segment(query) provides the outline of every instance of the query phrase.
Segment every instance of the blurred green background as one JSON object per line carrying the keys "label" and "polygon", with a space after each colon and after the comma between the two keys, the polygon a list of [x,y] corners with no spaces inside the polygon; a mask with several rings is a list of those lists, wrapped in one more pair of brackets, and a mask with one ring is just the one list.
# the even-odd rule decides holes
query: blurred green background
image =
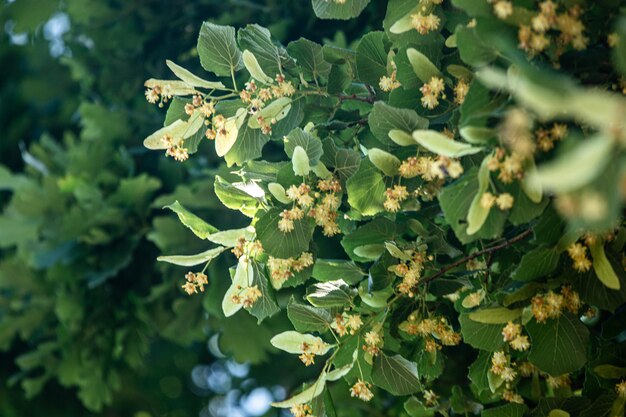
{"label": "blurred green background", "polygon": [[[240,227],[243,219],[220,205],[212,192],[214,174],[224,170],[211,148],[206,146],[184,165],[142,148],[142,139],[161,125],[164,111],[145,103],[142,86],[145,78],[171,78],[164,61],[170,59],[201,75],[195,49],[198,30],[204,20],[240,27],[250,23],[265,25],[283,44],[302,36],[346,47],[363,32],[374,30],[384,14],[385,1],[373,1],[359,19],[339,23],[315,20],[309,1],[277,0],[2,0],[0,16],[0,417],[51,416],[219,416],[278,415],[267,405],[304,377],[291,372],[297,358],[279,357],[269,344],[270,335],[287,326],[284,316],[271,319],[260,326],[247,314],[225,321],[219,306],[233,258],[224,257],[210,266],[210,286],[203,296],[187,297],[180,289],[185,270],[155,263],[159,253],[193,254],[203,249],[202,243],[162,208],[176,199],[220,228]],[[314,369],[299,372],[315,374]]]}

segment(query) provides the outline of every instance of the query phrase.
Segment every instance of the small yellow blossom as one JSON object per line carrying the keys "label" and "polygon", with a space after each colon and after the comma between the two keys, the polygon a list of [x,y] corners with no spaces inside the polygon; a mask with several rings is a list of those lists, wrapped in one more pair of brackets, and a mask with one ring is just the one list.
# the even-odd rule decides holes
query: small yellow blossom
{"label": "small yellow blossom", "polygon": [[371,390],[370,391],[371,384],[368,383],[360,379],[350,388],[350,393],[352,397],[356,397],[363,401],[368,402],[373,398],[373,394]]}
{"label": "small yellow blossom", "polygon": [[508,210],[512,208],[513,207],[514,199],[512,195],[508,193],[503,193],[498,196],[496,200],[496,204],[497,204],[499,209],[504,210]]}

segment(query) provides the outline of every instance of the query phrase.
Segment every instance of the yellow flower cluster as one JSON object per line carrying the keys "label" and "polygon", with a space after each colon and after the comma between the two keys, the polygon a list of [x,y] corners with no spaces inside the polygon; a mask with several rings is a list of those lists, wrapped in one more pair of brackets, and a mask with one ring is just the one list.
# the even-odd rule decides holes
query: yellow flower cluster
{"label": "yellow flower cluster", "polygon": [[505,326],[502,331],[503,341],[508,342],[511,348],[518,351],[527,351],[530,347],[530,343],[527,336],[521,334],[522,329],[521,325],[513,322],[509,321]]}
{"label": "yellow flower cluster", "polygon": [[397,74],[397,70],[393,70],[390,76],[382,76],[379,81],[379,86],[382,91],[389,92],[400,87],[401,83],[396,79]]}
{"label": "yellow flower cluster", "polygon": [[250,308],[255,304],[258,299],[262,297],[262,294],[257,285],[247,287],[238,287],[239,293],[232,296],[231,301],[235,304],[241,304],[245,308]]}
{"label": "yellow flower cluster", "polygon": [[513,5],[511,1],[505,0],[489,0],[487,1],[493,5],[493,11],[496,16],[500,19],[505,19],[509,17],[513,14]]}
{"label": "yellow flower cluster", "polygon": [[618,396],[623,399],[626,399],[626,380],[622,380],[617,384],[615,386],[615,391]]}
{"label": "yellow flower cluster", "polygon": [[208,277],[203,273],[198,273],[188,272],[185,276],[186,282],[182,287],[187,294],[190,295],[198,293],[198,288],[202,293],[204,290],[204,285],[208,285]]}
{"label": "yellow flower cluster", "polygon": [[458,345],[461,341],[461,335],[453,330],[445,317],[434,317],[423,319],[419,319],[417,313],[411,313],[407,319],[399,325],[399,329],[411,335],[416,335],[424,339],[426,352],[433,352],[441,349],[442,345],[449,346]]}
{"label": "yellow flower cluster", "polygon": [[[430,81],[424,84],[420,89],[422,95],[421,102],[424,107],[431,110],[439,105],[439,99],[443,92],[445,88],[444,80],[439,77],[431,77]],[[445,95],[442,97],[445,98]]]}
{"label": "yellow flower cluster", "polygon": [[343,314],[337,314],[335,318],[331,324],[331,328],[332,328],[336,331],[338,335],[342,337],[348,333],[354,335],[356,332],[363,324],[360,314],[349,314],[344,312]]}
{"label": "yellow flower cluster", "polygon": [[365,343],[362,347],[364,351],[372,356],[376,356],[380,353],[380,349],[383,343],[383,339],[378,331],[373,330],[365,333],[364,338]]}
{"label": "yellow flower cluster", "polygon": [[[563,53],[568,45],[577,50],[582,50],[586,49],[589,39],[584,35],[585,27],[581,20],[582,11],[580,6],[576,5],[566,10],[562,13],[557,13],[558,5],[550,0],[539,2],[539,13],[531,19],[530,26],[526,25],[520,26],[518,33],[519,47],[531,55],[535,55],[545,51],[555,40],[557,48],[555,52],[557,57]],[[554,38],[550,35],[550,31],[556,32]]]}
{"label": "yellow flower cluster", "polygon": [[279,215],[281,218],[278,223],[278,228],[281,232],[285,233],[289,233],[295,229],[294,221],[301,220],[304,216],[304,211],[297,206],[289,210],[285,209]]}
{"label": "yellow flower cluster", "polygon": [[560,294],[550,291],[546,294],[537,294],[531,301],[531,310],[533,315],[538,323],[546,322],[550,318],[554,319],[559,317],[565,309],[573,314],[577,314],[582,305],[579,295],[568,286],[563,286]]}
{"label": "yellow flower cluster", "polygon": [[360,379],[358,379],[356,383],[350,388],[351,397],[356,397],[365,402],[370,401],[374,396],[370,388],[371,384]]}
{"label": "yellow flower cluster", "polygon": [[313,417],[312,412],[312,408],[307,404],[297,404],[293,406],[292,406],[290,410],[294,417]]}
{"label": "yellow flower cluster", "polygon": [[307,209],[307,215],[315,220],[316,225],[321,227],[324,235],[329,237],[340,233],[339,225],[337,223],[338,209],[341,204],[341,200],[337,194],[341,191],[341,184],[334,178],[318,181],[317,187],[321,192],[316,192],[311,196],[311,187],[304,182],[298,186],[292,185],[286,192],[287,197],[298,205],[289,210],[285,210],[280,214],[281,220],[279,220],[278,229],[284,233],[288,233],[294,230],[294,220],[299,220],[303,218]]}
{"label": "yellow flower cluster", "polygon": [[402,162],[398,170],[400,176],[404,178],[412,178],[419,176],[426,181],[432,181],[446,178],[446,176],[453,178],[458,178],[463,172],[463,168],[460,162],[457,160],[441,156],[438,156],[436,159],[430,156],[423,156],[419,157],[409,157]]}
{"label": "yellow flower cluster", "polygon": [[317,188],[326,194],[316,193],[317,203],[309,211],[308,215],[314,219],[317,226],[322,227],[322,232],[325,236],[330,237],[340,233],[340,229],[337,221],[338,209],[341,204],[341,200],[337,194],[342,191],[341,184],[336,178],[318,181]]}
{"label": "yellow flower cluster", "polygon": [[402,278],[402,282],[398,286],[398,291],[403,294],[413,298],[415,289],[420,279],[424,269],[424,265],[427,259],[425,253],[415,250],[413,250],[407,253],[410,259],[390,267],[390,270],[396,274],[397,276]]}
{"label": "yellow flower cluster", "polygon": [[424,390],[423,394],[426,406],[434,406],[438,404],[438,399],[439,397],[434,391],[430,390]]}
{"label": "yellow flower cluster", "polygon": [[514,199],[512,195],[508,193],[502,193],[496,197],[496,196],[489,192],[485,192],[481,197],[480,204],[483,208],[487,209],[491,209],[496,204],[500,210],[508,210],[513,207]]}
{"label": "yellow flower cluster", "polygon": [[189,158],[188,149],[184,147],[184,141],[181,137],[176,141],[169,135],[164,135],[161,140],[167,148],[166,151],[166,156],[172,157],[174,159],[179,162],[183,162]]}
{"label": "yellow flower cluster", "polygon": [[242,237],[237,240],[236,245],[232,248],[231,252],[238,258],[246,254],[249,258],[254,258],[263,253],[263,248],[261,242],[257,240],[249,241]]}
{"label": "yellow flower cluster", "polygon": [[569,374],[565,374],[555,377],[545,373],[545,377],[547,385],[553,389],[565,388],[571,386],[571,380]]}
{"label": "yellow flower cluster", "polygon": [[502,393],[502,399],[508,402],[513,403],[524,404],[524,401],[521,395],[518,394],[511,390],[504,390]]}
{"label": "yellow flower cluster", "polygon": [[606,196],[597,191],[589,189],[566,194],[559,194],[555,200],[555,207],[562,216],[568,218],[580,217],[589,221],[597,221],[604,218],[608,210],[608,202]]}
{"label": "yellow flower cluster", "polygon": [[[277,74],[275,78],[277,84],[273,84],[267,87],[261,88],[257,86],[254,80],[246,83],[245,89],[241,91],[239,95],[242,102],[248,105],[248,113],[252,115],[256,114],[272,100],[284,97],[291,97],[296,91],[292,81],[286,81],[285,77],[281,74]],[[276,119],[266,120],[260,115],[256,118],[261,127],[262,132],[269,135],[272,131],[272,126],[277,122]]]}
{"label": "yellow flower cluster", "polygon": [[324,348],[324,343],[320,340],[315,342],[315,343],[311,345],[305,342],[302,343],[301,348],[303,352],[298,358],[306,365],[304,366],[309,366],[315,363],[315,356],[323,352]]}
{"label": "yellow flower cluster", "polygon": [[454,91],[455,97],[454,102],[458,105],[462,105],[469,90],[469,84],[466,80],[462,79],[459,79],[457,83],[454,87]]}
{"label": "yellow flower cluster", "polygon": [[568,254],[573,262],[574,269],[575,269],[579,272],[585,272],[590,270],[592,265],[592,261],[588,257],[587,253],[588,247],[580,243],[577,242],[570,245],[567,249]]}
{"label": "yellow flower cluster", "polygon": [[303,252],[298,259],[290,258],[285,259],[269,257],[268,262],[268,268],[269,268],[271,277],[275,280],[280,282],[285,281],[294,275],[294,273],[298,273],[312,265],[314,262],[312,254],[308,252]]}
{"label": "yellow flower cluster", "polygon": [[491,361],[492,365],[490,371],[494,374],[499,376],[506,382],[510,382],[514,381],[517,376],[517,373],[510,363],[510,356],[505,354],[506,353],[502,351],[498,351],[493,353]]}
{"label": "yellow flower cluster", "polygon": [[392,212],[398,212],[401,207],[401,203],[406,200],[410,196],[405,186],[396,185],[392,188],[388,188],[385,192],[385,201],[383,205],[386,210]]}
{"label": "yellow flower cluster", "polygon": [[509,155],[506,155],[506,151],[502,148],[497,148],[494,154],[490,159],[487,166],[490,171],[494,172],[499,170],[498,177],[500,181],[507,184],[512,183],[514,179],[519,180],[523,179],[523,164],[525,159],[521,154],[514,152]]}
{"label": "yellow flower cluster", "polygon": [[541,151],[546,152],[554,148],[556,142],[564,139],[568,132],[567,125],[560,123],[554,123],[551,129],[546,129],[542,128],[535,130],[535,135],[537,143],[537,146]]}
{"label": "yellow flower cluster", "polygon": [[420,34],[424,35],[432,31],[436,31],[439,27],[441,21],[439,17],[433,13],[425,14],[420,13],[416,13],[411,15],[411,23],[413,28]]}

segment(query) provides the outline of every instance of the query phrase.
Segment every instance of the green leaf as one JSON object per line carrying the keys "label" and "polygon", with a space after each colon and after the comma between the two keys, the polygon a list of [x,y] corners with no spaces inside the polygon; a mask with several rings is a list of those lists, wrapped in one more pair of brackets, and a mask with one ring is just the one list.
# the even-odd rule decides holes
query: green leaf
{"label": "green leaf", "polygon": [[257,59],[253,53],[246,49],[243,52],[242,56],[244,65],[247,70],[254,79],[264,84],[273,84],[273,79],[266,74],[261,67]]}
{"label": "green leaf", "polygon": [[347,65],[333,65],[329,74],[327,87],[328,93],[333,94],[337,94],[341,93],[345,91],[351,86],[353,79],[352,69]]}
{"label": "green leaf", "polygon": [[304,352],[303,347],[304,344],[311,346],[317,345],[321,347],[321,349],[317,354],[323,355],[330,350],[332,346],[326,343],[319,337],[308,334],[304,334],[294,331],[286,331],[274,336],[270,341],[273,346],[288,353],[295,354],[300,354]]}
{"label": "green leaf", "polygon": [[412,67],[415,73],[420,80],[424,83],[428,83],[432,77],[441,77],[441,74],[439,70],[424,54],[413,48],[409,48],[407,51],[407,56]]}
{"label": "green leaf", "polygon": [[252,261],[253,276],[252,285],[257,287],[261,291],[261,296],[248,311],[258,319],[258,324],[260,324],[264,319],[272,316],[280,311],[280,308],[277,303],[274,292],[269,283],[268,277],[265,272],[265,265]]}
{"label": "green leaf", "polygon": [[472,383],[473,386],[479,393],[483,391],[490,390],[488,375],[492,366],[491,361],[491,354],[488,352],[480,350],[476,359],[469,368],[468,377]]}
{"label": "green leaf", "polygon": [[310,163],[312,166],[317,165],[323,153],[322,143],[320,139],[307,132],[306,132],[299,128],[293,130],[283,139],[285,152],[291,159],[293,156],[295,148],[299,146],[305,151]]}
{"label": "green leaf", "polygon": [[224,125],[224,128],[219,130],[214,142],[216,154],[220,157],[224,157],[234,146],[237,140],[239,131],[239,126],[238,119],[243,115],[245,118],[245,109],[243,113],[238,112],[240,116],[234,116],[227,119]]}
{"label": "green leaf", "polygon": [[350,284],[355,284],[363,279],[367,274],[358,266],[354,262],[345,260],[317,259],[312,272],[312,277],[320,281],[331,281],[339,278]]}
{"label": "green leaf", "polygon": [[327,309],[296,303],[292,297],[287,307],[287,315],[296,330],[300,332],[314,331],[321,332],[327,331],[333,318]]}
{"label": "green leaf", "polygon": [[227,207],[233,210],[240,210],[241,212],[249,217],[253,217],[257,210],[258,204],[259,204],[257,199],[241,189],[232,184],[229,183],[216,174],[214,185],[215,192],[220,201]]}
{"label": "green leaf", "polygon": [[316,382],[314,383],[308,388],[304,390],[300,393],[284,401],[271,403],[272,407],[285,408],[289,408],[295,405],[300,404],[308,403],[313,399],[320,395],[324,392],[326,381],[326,373],[322,372]]}
{"label": "green leaf", "polygon": [[281,55],[278,47],[272,41],[270,32],[267,28],[254,24],[241,28],[237,34],[240,46],[245,49],[250,50],[254,55],[260,67],[270,78],[275,76],[281,73]]}
{"label": "green leaf", "polygon": [[462,138],[468,142],[472,144],[479,145],[484,145],[489,143],[497,134],[495,130],[491,128],[474,126],[465,126],[460,129],[459,132]]}
{"label": "green leaf", "polygon": [[471,320],[467,314],[461,314],[459,317],[459,321],[461,325],[461,330],[464,342],[475,348],[492,352],[501,349],[504,344],[501,332],[503,326],[499,324],[489,324],[479,323]]}
{"label": "green leaf", "polygon": [[197,46],[201,64],[204,69],[213,73],[219,76],[227,76],[243,67],[243,65],[241,53],[237,46],[235,35],[235,29],[230,26],[224,26],[218,25],[208,22],[204,22],[201,28]]}
{"label": "green leaf", "polygon": [[372,32],[364,35],[356,49],[356,66],[358,78],[365,83],[374,86],[378,86],[381,77],[387,75],[387,48],[385,47],[386,35],[382,32]]}
{"label": "green leaf", "polygon": [[548,417],[570,417],[570,413],[560,409],[554,409],[549,412]]}
{"label": "green leaf", "polygon": [[275,120],[278,122],[286,118],[290,113],[293,101],[288,97],[282,97],[273,101],[268,105],[259,111],[255,116],[248,119],[248,126],[254,129],[259,129],[261,126],[259,122],[259,118],[263,118],[265,120]]}
{"label": "green leaf", "polygon": [[605,364],[601,365],[593,367],[593,372],[602,378],[607,379],[620,379],[626,376],[626,368],[622,367],[618,367],[610,364]]}
{"label": "green leaf", "polygon": [[293,170],[295,175],[300,176],[307,176],[311,170],[310,165],[310,161],[307,154],[305,149],[300,146],[296,146],[293,151],[292,158]]}
{"label": "green leaf", "polygon": [[620,290],[620,282],[618,277],[606,256],[603,242],[596,242],[589,247],[593,262],[593,268],[599,280],[607,287],[613,290]]}
{"label": "green leaf", "polygon": [[520,404],[512,403],[501,406],[484,410],[481,416],[484,417],[523,417],[528,412],[528,408],[525,404]]}
{"label": "green leaf", "polygon": [[394,239],[396,235],[396,225],[391,221],[385,218],[378,218],[361,226],[352,232],[343,237],[341,244],[351,259],[358,262],[367,262],[371,260],[360,257],[353,252],[355,248],[370,244],[380,244],[383,251],[384,249],[384,242],[389,241]]}
{"label": "green leaf", "polygon": [[551,319],[544,323],[537,323],[533,318],[525,327],[531,339],[531,350],[527,359],[541,370],[555,376],[573,372],[583,367],[587,360],[587,350],[589,338],[589,332],[585,325],[576,317],[566,312],[556,319]]}
{"label": "green leaf", "polygon": [[332,139],[326,139],[322,142],[324,153],[320,161],[325,165],[333,169],[340,179],[344,183],[357,172],[361,162],[361,157],[359,153],[351,149],[339,148],[335,145]]}
{"label": "green leaf", "polygon": [[233,296],[239,295],[242,290],[250,286],[254,278],[254,271],[252,265],[246,261],[245,257],[241,257],[237,265],[232,282],[225,294],[222,301],[222,311],[226,317],[230,317],[239,311],[244,306],[240,303],[235,303],[233,300]]}
{"label": "green leaf", "polygon": [[476,178],[477,169],[473,168],[469,170],[460,178],[453,183],[443,188],[439,194],[439,202],[443,211],[446,222],[451,226],[459,240],[465,244],[477,239],[492,239],[501,235],[506,217],[507,213],[500,210],[491,210],[485,222],[479,231],[472,235],[468,235],[466,232],[467,225],[466,220],[471,202],[478,188],[478,182]]}
{"label": "green leaf", "polygon": [[469,319],[479,323],[488,324],[504,324],[517,319],[522,316],[522,309],[516,309],[512,310],[501,307],[497,307],[495,308],[485,308],[469,313]]}
{"label": "green leaf", "polygon": [[369,3],[371,0],[345,0],[342,2],[322,0],[312,0],[313,9],[317,17],[323,19],[330,19],[347,20],[358,16]]}
{"label": "green leaf", "polygon": [[262,133],[260,129],[254,129],[244,122],[238,132],[236,140],[228,152],[224,156],[225,161],[229,167],[234,164],[241,166],[246,162],[259,158],[262,154],[262,150],[265,144],[269,141],[269,137]]}
{"label": "green leaf", "polygon": [[588,138],[579,144],[572,150],[539,167],[534,175],[528,175],[527,180],[532,187],[541,187],[545,190],[563,193],[574,191],[590,183],[605,169],[613,149],[613,141],[609,136],[597,135]]}
{"label": "green leaf", "polygon": [[203,79],[195,75],[189,71],[170,60],[166,60],[167,65],[177,77],[186,83],[193,87],[197,87],[211,89],[224,89],[225,87],[221,82],[217,82],[209,81]]}
{"label": "green leaf", "polygon": [[410,397],[404,404],[404,409],[409,416],[410,417],[433,417],[435,414],[435,410],[427,408],[423,403],[414,397]]}
{"label": "green leaf", "polygon": [[288,53],[295,59],[303,74],[308,80],[319,80],[320,77],[327,78],[331,68],[331,64],[325,61],[323,55],[322,46],[307,39],[301,38],[296,41],[290,42],[287,48]]}
{"label": "green leaf", "polygon": [[352,300],[354,297],[354,291],[348,286],[346,282],[341,279],[333,281],[329,281],[315,284],[307,289],[307,299],[313,306],[326,308],[329,307],[339,307],[347,305],[352,305]]}
{"label": "green leaf", "polygon": [[227,247],[219,247],[210,249],[204,252],[194,255],[184,256],[186,255],[161,256],[157,258],[157,261],[165,262],[181,266],[193,266],[209,262],[223,252]]}
{"label": "green leaf", "polygon": [[207,237],[208,240],[214,243],[228,247],[235,247],[240,239],[252,240],[254,236],[254,228],[250,226],[245,228],[220,231],[212,234]]}
{"label": "green leaf", "polygon": [[368,157],[372,164],[386,175],[389,176],[393,176],[397,175],[398,171],[401,161],[394,155],[376,148],[372,148],[368,150]]}
{"label": "green leaf", "polygon": [[292,201],[287,197],[285,189],[281,184],[273,182],[268,184],[268,189],[272,196],[281,203],[286,204],[290,204]]}
{"label": "green leaf", "polygon": [[371,216],[383,211],[383,204],[385,200],[385,196],[386,186],[384,177],[376,167],[367,159],[363,159],[358,170],[347,182],[348,203],[356,210],[358,210],[362,215]]}
{"label": "green leaf", "polygon": [[490,173],[488,165],[492,155],[488,155],[483,160],[477,174],[478,186],[477,194],[475,194],[468,211],[467,220],[467,227],[466,232],[468,235],[472,235],[479,231],[485,222],[490,212],[490,208],[483,207],[481,203],[482,196],[487,190],[489,185]]}
{"label": "green leaf", "polygon": [[[428,126],[428,120],[418,115],[414,110],[397,108],[389,105],[382,101],[377,101],[368,116],[368,124],[374,136],[384,144],[391,145],[396,141],[390,138],[393,129],[405,132],[412,132],[418,129],[426,129]],[[415,145],[415,141],[411,139],[410,143],[401,146]]]}
{"label": "green leaf", "polygon": [[270,210],[262,215],[259,219],[256,224],[257,237],[261,242],[265,251],[271,256],[281,258],[297,257],[303,252],[308,250],[313,231],[312,223],[310,218],[306,218],[294,221],[294,230],[288,233],[284,233],[278,229],[278,223],[280,219],[280,209],[275,208]]}
{"label": "green leaf", "polygon": [[492,47],[484,44],[480,38],[478,37],[474,28],[459,26],[455,32],[458,50],[461,58],[463,62],[474,67],[478,67],[486,65],[496,59],[498,55],[496,50]]}
{"label": "green leaf", "polygon": [[388,135],[391,140],[396,144],[400,146],[412,146],[416,144],[411,134],[399,129],[390,130]]}
{"label": "green leaf", "polygon": [[189,121],[177,120],[153,133],[144,139],[143,145],[147,148],[153,150],[163,150],[171,146],[161,139],[167,135],[172,138],[172,144],[176,145],[182,141],[182,140],[192,136],[199,130],[202,125],[203,121],[199,116],[199,112],[195,112],[194,115]]}
{"label": "green leaf", "polygon": [[[619,307],[626,302],[626,280],[623,273],[618,273],[620,280],[620,291],[613,290],[604,285],[600,280],[595,277],[595,271],[589,271],[586,273],[580,273],[572,274],[570,279],[574,288],[587,303],[597,306],[602,309],[613,312]],[[619,262],[613,256],[613,265],[619,265]]]}
{"label": "green leaf", "polygon": [[556,269],[560,256],[560,252],[556,248],[546,247],[541,247],[529,251],[523,255],[519,264],[511,275],[512,279],[525,282],[530,281],[547,276]]}
{"label": "green leaf", "polygon": [[417,372],[417,365],[413,362],[409,361],[398,354],[389,357],[382,352],[374,358],[372,373],[372,382],[376,385],[384,389],[394,395],[408,395],[417,392],[421,390],[421,386]]}
{"label": "green leaf", "polygon": [[450,139],[442,133],[431,130],[415,130],[412,134],[415,141],[422,146],[430,151],[439,155],[453,158],[476,154],[484,149],[480,147],[474,147],[470,145],[455,141]]}
{"label": "green leaf", "polygon": [[171,210],[177,214],[180,221],[196,235],[202,239],[207,239],[210,235],[219,231],[219,230],[206,222],[183,207],[177,200],[173,204],[163,207]]}

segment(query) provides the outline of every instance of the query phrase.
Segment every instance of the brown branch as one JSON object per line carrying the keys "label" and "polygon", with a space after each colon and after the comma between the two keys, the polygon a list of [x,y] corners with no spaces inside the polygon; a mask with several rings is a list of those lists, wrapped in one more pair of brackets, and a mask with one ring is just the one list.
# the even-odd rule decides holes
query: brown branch
{"label": "brown branch", "polygon": [[366,97],[362,97],[355,94],[350,94],[352,95],[341,95],[337,96],[340,101],[352,100],[365,102],[371,104],[373,104],[376,100],[376,98],[372,96]]}
{"label": "brown branch", "polygon": [[474,253],[454,262],[453,263],[442,268],[435,273],[423,279],[420,283],[428,283],[441,276],[453,269],[473,259],[485,254],[492,254],[492,253],[510,246],[526,238],[532,233],[532,229],[527,229],[518,235],[499,244],[479,251]]}

